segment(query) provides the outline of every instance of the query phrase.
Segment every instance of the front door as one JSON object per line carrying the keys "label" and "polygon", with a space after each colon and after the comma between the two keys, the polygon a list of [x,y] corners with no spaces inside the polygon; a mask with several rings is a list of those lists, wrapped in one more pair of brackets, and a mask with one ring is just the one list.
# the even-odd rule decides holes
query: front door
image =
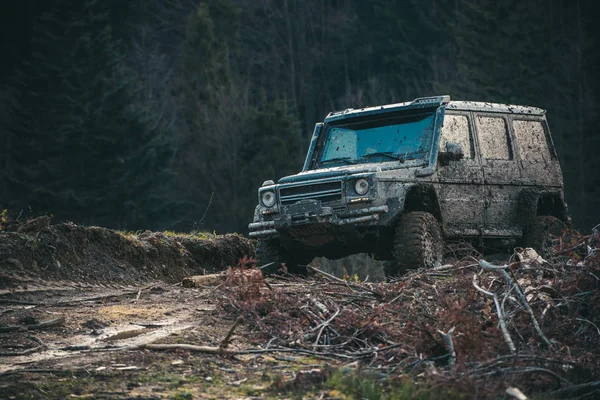
{"label": "front door", "polygon": [[450,161],[445,165],[438,164],[438,192],[443,221],[444,233],[447,237],[462,236],[480,236],[483,223],[483,173],[473,138],[473,127],[470,114],[466,112],[462,113],[450,112],[446,110],[440,141],[440,151],[445,151],[446,143],[451,142],[460,144],[464,153],[464,158],[456,161]]}

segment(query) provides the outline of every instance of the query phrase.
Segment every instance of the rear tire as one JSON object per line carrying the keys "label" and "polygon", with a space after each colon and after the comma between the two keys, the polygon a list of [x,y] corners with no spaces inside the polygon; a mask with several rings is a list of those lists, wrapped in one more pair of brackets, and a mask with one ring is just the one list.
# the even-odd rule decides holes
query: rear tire
{"label": "rear tire", "polygon": [[394,256],[394,262],[385,264],[385,271],[387,276],[403,274],[407,270],[423,268],[430,268],[442,264],[443,248],[443,241],[440,227],[438,222],[432,214],[425,212],[416,212],[408,213],[402,216],[396,228],[395,233],[393,252]]}
{"label": "rear tire", "polygon": [[560,237],[566,226],[564,222],[558,218],[550,216],[538,216],[526,230],[523,236],[522,242],[524,247],[531,247],[544,257],[552,255],[551,249],[552,245],[552,239],[555,237]]}
{"label": "rear tire", "polygon": [[256,248],[256,256],[259,268],[272,262],[273,264],[262,269],[265,274],[270,274],[278,272],[281,268],[281,264],[285,264],[287,271],[293,274],[306,275],[306,270],[305,266],[301,266],[303,260],[295,252],[287,250],[281,247],[279,240],[275,239],[268,240],[266,239],[259,239]]}

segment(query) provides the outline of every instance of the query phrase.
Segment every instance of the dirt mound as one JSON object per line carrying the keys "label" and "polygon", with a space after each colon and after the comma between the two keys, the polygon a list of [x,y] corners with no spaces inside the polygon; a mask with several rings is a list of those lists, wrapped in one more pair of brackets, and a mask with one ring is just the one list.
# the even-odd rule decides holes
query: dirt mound
{"label": "dirt mound", "polygon": [[157,232],[125,233],[104,228],[82,226],[71,223],[54,224],[23,224],[13,232],[0,231],[0,287],[5,289],[23,285],[34,280],[91,282],[128,284],[152,280],[162,280],[166,282],[178,282],[185,276],[221,270],[231,265],[236,265],[241,258],[254,254],[253,243],[239,234],[229,234],[220,236],[203,233],[189,234],[178,234]]}

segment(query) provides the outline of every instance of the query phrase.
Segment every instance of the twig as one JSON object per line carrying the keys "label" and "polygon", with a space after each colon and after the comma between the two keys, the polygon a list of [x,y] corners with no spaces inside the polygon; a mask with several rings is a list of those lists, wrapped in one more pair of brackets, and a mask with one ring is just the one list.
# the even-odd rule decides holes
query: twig
{"label": "twig", "polygon": [[548,369],[539,367],[532,367],[516,368],[508,367],[494,370],[489,372],[483,373],[472,373],[469,375],[489,375],[487,376],[496,375],[501,373],[510,374],[524,373],[539,372],[544,373],[550,375],[554,377],[562,383],[571,384],[568,380],[554,372]]}
{"label": "twig", "polygon": [[338,308],[332,317],[327,320],[321,324],[311,330],[311,332],[313,332],[318,329],[319,329],[316,339],[313,346],[317,346],[321,337],[321,336],[324,331],[340,312],[340,309]]}
{"label": "twig", "polygon": [[322,327],[327,325],[333,321],[340,312],[341,310],[342,309],[338,308],[332,317],[313,328],[312,328],[310,332],[314,332]]}
{"label": "twig", "polygon": [[237,354],[237,351],[228,350],[224,348],[218,347],[205,346],[201,346],[189,344],[146,344],[138,347],[142,349],[157,350],[178,350],[178,349],[211,354]]}
{"label": "twig", "polygon": [[18,300],[6,299],[0,299],[0,304],[8,304],[27,305],[42,305],[42,303],[34,302],[22,301]]}
{"label": "twig", "polygon": [[600,381],[595,381],[577,385],[571,386],[548,393],[553,397],[576,398],[579,398],[587,394],[591,393],[595,391],[600,391]]}
{"label": "twig", "polygon": [[593,322],[586,319],[579,318],[575,318],[576,320],[589,323],[590,324],[595,327],[599,335],[600,335],[600,328],[595,324]]}
{"label": "twig", "polygon": [[206,216],[213,199],[214,193],[215,192],[212,192],[210,197],[209,202],[202,217],[198,223],[196,224],[199,225],[202,223]]}
{"label": "twig", "polygon": [[452,338],[452,333],[454,332],[455,328],[456,327],[452,327],[447,333],[442,332],[444,331],[438,330],[438,332],[447,345],[449,354],[448,361],[448,365],[451,366],[455,364],[456,358],[456,354],[453,343]]}
{"label": "twig", "polygon": [[505,340],[512,354],[516,354],[516,349],[506,325],[498,298],[494,293],[486,291],[477,284],[477,276],[475,273],[473,276],[473,286],[480,292],[488,296],[493,298],[497,313],[501,329]]}
{"label": "twig", "polygon": [[503,276],[511,288],[514,286],[516,292],[522,304],[530,315],[533,324],[536,331],[549,348],[553,348],[553,344],[549,341],[542,331],[534,314],[528,302],[526,297],[519,286],[508,273],[506,270],[506,266],[501,267],[497,266],[493,266],[484,260],[480,260],[479,263],[482,268],[500,271]]}
{"label": "twig", "polygon": [[85,372],[89,374],[89,372],[83,368],[81,369],[70,369],[66,370],[52,369],[25,369],[9,371],[0,373],[0,377],[24,373],[46,373],[53,374],[68,375],[79,372]]}
{"label": "twig", "polygon": [[20,326],[16,325],[10,325],[6,326],[0,326],[0,333],[4,333],[16,331],[23,329],[25,329]]}
{"label": "twig", "polygon": [[225,337],[221,342],[219,346],[219,348],[223,349],[227,348],[231,340],[231,336],[232,336],[235,329],[243,320],[243,316],[239,316],[229,330]]}
{"label": "twig", "polygon": [[361,285],[358,285],[344,280],[334,276],[326,272],[320,270],[309,265],[307,265],[307,269],[309,269],[326,277],[335,282],[341,283],[350,288],[358,289],[366,292],[370,293],[375,296],[380,297],[378,293],[372,290]]}
{"label": "twig", "polygon": [[4,333],[22,330],[30,330],[43,329],[63,324],[65,322],[65,318],[66,317],[62,316],[56,319],[36,324],[24,325],[18,325],[0,326],[0,333]]}
{"label": "twig", "polygon": [[79,299],[70,300],[54,303],[50,305],[57,306],[64,306],[73,305],[84,302],[91,301],[104,300],[117,297],[121,297],[131,295],[137,295],[144,291],[152,288],[157,287],[157,283],[149,285],[138,289],[139,290],[127,291],[121,292],[121,293],[105,295],[98,296]]}
{"label": "twig", "polygon": [[12,352],[0,353],[0,356],[4,357],[19,356],[27,355],[38,351],[47,348],[47,345],[42,341],[38,338],[34,336],[27,336],[28,339],[34,341],[39,344],[38,345],[38,346],[31,348],[26,349],[22,351],[14,352]]}
{"label": "twig", "polygon": [[62,316],[56,319],[44,322],[38,323],[40,324],[25,325],[25,329],[32,330],[43,329],[55,326],[61,325],[65,323],[65,318],[66,317]]}

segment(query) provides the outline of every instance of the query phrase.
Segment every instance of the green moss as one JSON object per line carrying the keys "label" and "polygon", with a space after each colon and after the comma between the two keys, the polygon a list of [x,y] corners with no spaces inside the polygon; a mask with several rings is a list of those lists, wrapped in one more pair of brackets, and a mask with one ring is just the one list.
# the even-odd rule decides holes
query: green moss
{"label": "green moss", "polygon": [[192,393],[184,391],[180,392],[178,392],[168,398],[171,400],[191,400],[194,398],[192,394]]}
{"label": "green moss", "polygon": [[388,379],[378,379],[373,375],[362,372],[355,372],[349,373],[342,370],[337,370],[332,375],[325,383],[324,387],[330,390],[339,391],[350,399],[361,399],[365,398],[371,400],[395,399],[402,400],[432,400],[443,398],[446,400],[458,400],[466,398],[466,395],[454,392],[450,389],[441,390],[424,384],[420,385],[415,384],[412,379],[404,379],[399,381],[395,381]]}

